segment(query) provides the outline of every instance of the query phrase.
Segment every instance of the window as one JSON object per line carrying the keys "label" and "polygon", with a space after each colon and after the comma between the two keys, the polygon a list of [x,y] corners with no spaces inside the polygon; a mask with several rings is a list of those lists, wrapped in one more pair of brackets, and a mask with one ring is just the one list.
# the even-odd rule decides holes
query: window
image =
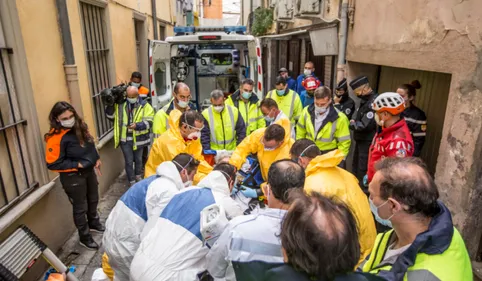
{"label": "window", "polygon": [[206,62],[206,64],[213,63],[211,64],[218,65],[230,65],[233,63],[232,60],[232,55],[229,53],[210,53],[206,54],[206,53],[201,55],[201,59],[204,59]]}
{"label": "window", "polygon": [[81,2],[80,5],[81,9],[82,21],[84,32],[84,40],[86,49],[87,65],[90,85],[93,101],[93,107],[95,115],[95,119],[97,134],[99,139],[107,135],[112,129],[113,123],[108,121],[104,113],[104,106],[100,94],[101,90],[110,87],[109,64],[108,59],[109,53],[109,49],[106,42],[106,34],[104,14],[104,9],[99,7]]}
{"label": "window", "polygon": [[32,172],[31,165],[29,160],[25,136],[25,127],[28,123],[21,117],[11,71],[8,50],[0,48],[0,215],[4,213],[7,209],[28,194],[38,183],[34,182]]}
{"label": "window", "polygon": [[159,40],[164,41],[166,37],[165,35],[166,33],[166,27],[164,25],[160,25],[159,34]]}

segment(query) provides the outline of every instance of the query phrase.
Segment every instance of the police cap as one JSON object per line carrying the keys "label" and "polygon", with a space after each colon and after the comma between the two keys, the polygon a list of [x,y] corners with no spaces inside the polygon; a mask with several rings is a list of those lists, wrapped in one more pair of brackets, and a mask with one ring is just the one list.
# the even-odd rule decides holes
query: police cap
{"label": "police cap", "polygon": [[346,78],[345,78],[341,80],[338,84],[336,88],[336,90],[344,90],[346,93],[347,89],[347,82]]}
{"label": "police cap", "polygon": [[353,90],[357,89],[359,87],[369,83],[369,81],[367,77],[365,76],[359,76],[350,82],[350,86],[352,89]]}

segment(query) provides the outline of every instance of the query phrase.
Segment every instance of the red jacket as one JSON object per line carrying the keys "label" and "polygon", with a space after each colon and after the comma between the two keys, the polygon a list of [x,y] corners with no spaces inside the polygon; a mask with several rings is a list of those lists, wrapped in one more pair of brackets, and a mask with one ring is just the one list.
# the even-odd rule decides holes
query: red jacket
{"label": "red jacket", "polygon": [[367,176],[370,183],[375,173],[375,163],[386,157],[403,157],[412,156],[414,151],[414,144],[408,127],[404,119],[402,119],[390,127],[384,128],[375,135],[369,150],[368,167]]}

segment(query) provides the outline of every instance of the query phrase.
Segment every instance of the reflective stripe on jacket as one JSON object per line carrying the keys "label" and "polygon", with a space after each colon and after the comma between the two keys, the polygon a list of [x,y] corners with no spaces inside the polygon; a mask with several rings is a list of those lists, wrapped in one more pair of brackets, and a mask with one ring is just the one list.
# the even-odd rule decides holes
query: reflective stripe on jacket
{"label": "reflective stripe on jacket", "polygon": [[127,102],[115,105],[114,122],[114,133],[115,147],[117,148],[120,142],[133,141],[133,149],[137,150],[138,147],[145,146],[150,144],[150,128],[151,128],[154,116],[154,110],[151,105],[139,98],[138,102],[134,108],[132,115],[133,117],[130,123],[136,123],[136,128],[133,130],[126,128],[131,124],[128,124],[127,106]]}
{"label": "reflective stripe on jacket", "polygon": [[229,96],[225,103],[232,106],[236,107],[240,113],[246,125],[246,135],[250,134],[257,129],[265,127],[266,123],[264,119],[261,111],[259,108],[259,101],[256,95],[253,93],[248,103],[243,102],[239,96],[239,90],[238,90],[230,96]]}
{"label": "reflective stripe on jacket", "polygon": [[211,149],[216,150],[234,150],[236,147],[236,136],[235,132],[236,124],[238,121],[239,114],[238,110],[234,107],[229,105],[225,105],[225,107],[221,113],[216,112],[212,106],[209,107],[202,112],[202,114],[209,125],[210,133],[210,143]]}
{"label": "reflective stripe on jacket", "polygon": [[272,99],[276,101],[280,110],[288,117],[293,124],[298,120],[301,114],[303,109],[301,101],[299,96],[297,93],[290,89],[283,96],[279,96],[276,92],[276,89],[269,91],[266,97]]}
{"label": "reflective stripe on jacket", "polygon": [[339,112],[332,106],[329,107],[329,112],[317,132],[315,134],[315,115],[314,110],[315,106],[312,104],[304,109],[300,119],[297,125],[296,136],[296,140],[306,138],[314,141],[320,150],[324,152],[330,151],[338,148],[338,149],[344,153],[345,157],[348,155],[351,143],[351,140],[349,128],[349,122],[347,118],[343,113]]}

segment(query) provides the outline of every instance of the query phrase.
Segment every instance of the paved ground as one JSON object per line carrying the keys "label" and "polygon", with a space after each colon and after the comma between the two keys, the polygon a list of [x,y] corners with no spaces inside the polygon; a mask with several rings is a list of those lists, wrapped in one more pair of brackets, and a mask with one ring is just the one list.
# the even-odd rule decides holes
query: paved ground
{"label": "paved ground", "polygon": [[[75,274],[79,279],[81,281],[90,281],[94,270],[101,267],[101,260],[103,252],[102,246],[98,251],[89,250],[79,244],[78,235],[76,231],[69,240],[63,246],[59,254],[60,259],[67,265],[73,265],[77,267]],[[109,188],[106,194],[101,199],[98,206],[100,218],[102,223],[105,223],[108,216],[117,201],[128,188],[128,185],[124,174],[121,174]],[[92,233],[95,241],[100,245],[102,241],[102,234]]]}

